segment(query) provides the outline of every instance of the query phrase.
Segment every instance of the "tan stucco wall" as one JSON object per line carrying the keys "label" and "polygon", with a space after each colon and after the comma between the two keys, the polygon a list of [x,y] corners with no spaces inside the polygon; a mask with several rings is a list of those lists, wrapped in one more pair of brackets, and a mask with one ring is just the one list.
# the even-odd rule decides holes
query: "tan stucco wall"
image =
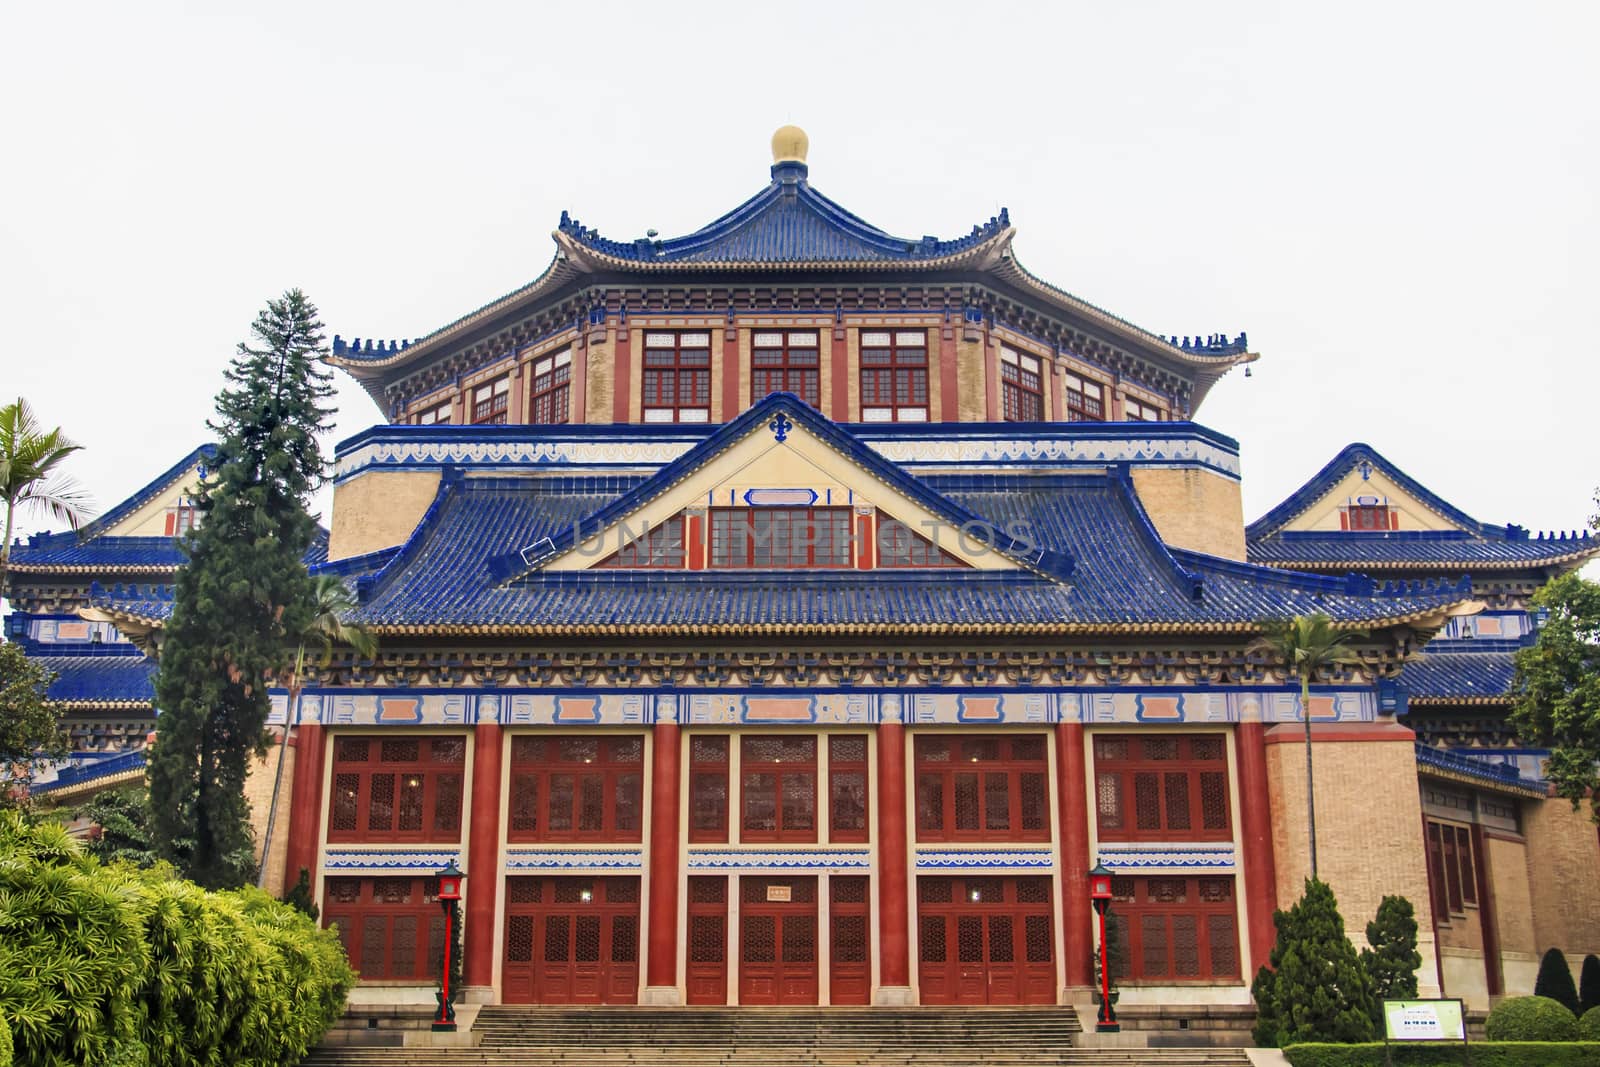
{"label": "tan stucco wall", "polygon": [[985,344],[981,341],[968,341],[958,338],[956,348],[957,370],[957,383],[959,395],[958,417],[961,422],[983,421],[986,416],[986,389]]}
{"label": "tan stucco wall", "polygon": [[1163,540],[1174,546],[1241,561],[1245,559],[1245,541],[1240,483],[1221,474],[1199,469],[1160,468],[1133,468],[1132,479],[1138,496]]}
{"label": "tan stucco wall", "polygon": [[591,424],[609,424],[613,422],[613,407],[615,370],[611,345],[604,343],[590,343],[574,349],[574,358],[586,360],[585,422]]}
{"label": "tan stucco wall", "polygon": [[1553,798],[1523,805],[1524,830],[1536,950],[1541,954],[1552,947],[1560,948],[1574,965],[1589,953],[1600,953],[1600,841],[1586,806],[1574,811],[1569,801]]}
{"label": "tan stucco wall", "polygon": [[335,486],[329,548],[329,560],[337,560],[397,545],[405,541],[435,498],[442,474],[438,469],[413,471],[368,471]]}
{"label": "tan stucco wall", "polygon": [[[1395,730],[1395,740],[1329,741],[1341,727],[1320,728],[1314,749],[1319,872],[1335,893],[1349,938],[1358,948],[1365,946],[1365,930],[1384,895],[1401,894],[1413,903],[1419,926],[1419,951],[1424,959],[1418,975],[1421,996],[1437,992],[1437,976],[1413,739],[1409,731]],[[1288,908],[1300,897],[1310,872],[1306,807],[1305,751],[1303,742],[1292,740],[1266,746],[1279,907]],[[1300,725],[1284,725],[1269,730],[1269,741],[1302,736]],[[1373,731],[1370,725],[1354,728]]]}

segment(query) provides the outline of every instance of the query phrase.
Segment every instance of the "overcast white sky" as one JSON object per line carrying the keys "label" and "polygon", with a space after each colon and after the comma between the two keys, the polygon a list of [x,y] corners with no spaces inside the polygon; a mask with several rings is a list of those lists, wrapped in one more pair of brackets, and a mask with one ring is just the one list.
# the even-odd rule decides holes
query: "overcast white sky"
{"label": "overcast white sky", "polygon": [[[0,396],[23,396],[88,448],[70,467],[105,508],[201,442],[222,368],[265,299],[298,285],[320,306],[330,336],[418,337],[539,275],[553,253],[549,234],[564,207],[611,238],[691,231],[766,184],[771,130],[792,121],[810,132],[812,184],[884,230],[954,237],[1008,205],[1022,262],[1057,285],[1160,334],[1248,331],[1261,363],[1215,388],[1197,418],[1242,442],[1247,520],[1275,504],[1350,440],[1364,440],[1481,520],[1574,529],[1593,511],[1599,286],[1600,3],[861,3],[844,4],[312,4],[200,5],[96,3],[12,5],[0,47]],[[377,407],[341,374],[336,440],[379,420]]]}

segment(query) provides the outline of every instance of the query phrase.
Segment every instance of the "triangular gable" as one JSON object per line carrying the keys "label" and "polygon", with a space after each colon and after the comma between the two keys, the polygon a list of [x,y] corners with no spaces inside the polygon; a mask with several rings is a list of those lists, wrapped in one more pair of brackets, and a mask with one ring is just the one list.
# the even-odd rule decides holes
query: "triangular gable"
{"label": "triangular gable", "polygon": [[195,449],[139,490],[97,518],[82,531],[81,538],[108,537],[157,537],[172,536],[181,531],[169,528],[169,521],[177,518],[176,509],[187,506],[189,494],[197,487],[200,479],[198,469],[215,455],[215,445],[207,444]]}
{"label": "triangular gable", "polygon": [[1353,521],[1355,508],[1387,508],[1391,517],[1390,531],[1458,531],[1481,537],[1487,532],[1482,524],[1432,492],[1366,444],[1356,443],[1347,446],[1304,485],[1247,528],[1247,538],[1259,539],[1283,532],[1336,532],[1364,527]]}
{"label": "triangular gable", "polygon": [[[524,567],[544,571],[574,571],[594,568],[622,545],[688,509],[787,506],[852,508],[891,518],[932,541],[960,565],[983,571],[1028,570],[1063,581],[1072,573],[1071,557],[1034,547],[974,515],[885,460],[792,394],[780,393],[767,397],[651,478],[577,526],[521,550]],[[492,569],[506,574],[505,561],[495,561]]]}

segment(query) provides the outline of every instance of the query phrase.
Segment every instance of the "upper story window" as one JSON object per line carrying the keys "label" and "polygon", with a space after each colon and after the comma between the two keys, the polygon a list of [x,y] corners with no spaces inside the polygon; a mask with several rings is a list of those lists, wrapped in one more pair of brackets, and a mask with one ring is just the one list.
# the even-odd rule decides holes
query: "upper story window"
{"label": "upper story window", "polygon": [[752,346],[752,397],[758,400],[774,392],[786,391],[795,394],[814,407],[820,406],[820,352],[818,331],[794,331],[755,332]]}
{"label": "upper story window", "polygon": [[567,349],[538,359],[533,363],[528,412],[528,423],[540,425],[564,424],[570,421],[569,401],[571,374],[571,350]]}
{"label": "upper story window", "polygon": [[866,842],[868,835],[869,803],[867,757],[867,736],[860,734],[833,735],[828,738],[829,814],[829,840],[836,842]]}
{"label": "upper story window", "polygon": [[916,833],[918,841],[1049,840],[1047,765],[1043,736],[965,736],[935,735],[915,738]]}
{"label": "upper story window", "polygon": [[193,501],[188,498],[182,498],[174,506],[166,509],[165,518],[165,536],[181,536],[199,525],[200,517],[199,512]]}
{"label": "upper story window", "polygon": [[478,385],[472,391],[472,424],[489,424],[494,425],[505,424],[508,419],[508,407],[510,388],[509,375]]}
{"label": "upper story window", "polygon": [[445,400],[417,412],[414,419],[416,425],[438,425],[451,424],[453,417],[453,400]]}
{"label": "upper story window", "polygon": [[704,423],[710,421],[711,372],[710,367],[711,334],[707,332],[647,332],[645,338],[642,389],[643,421],[654,423]]}
{"label": "upper story window", "polygon": [[1001,381],[1004,421],[1042,421],[1044,415],[1041,364],[1037,357],[1002,346],[1001,351]]}
{"label": "upper story window", "polygon": [[1221,735],[1183,736],[1174,735],[1138,736],[1098,736],[1094,744],[1098,833],[1101,839],[1115,841],[1228,839],[1231,834],[1225,743]]}
{"label": "upper story window", "polygon": [[1429,885],[1435,917],[1438,921],[1448,922],[1451,916],[1463,917],[1467,907],[1477,908],[1477,875],[1471,831],[1467,826],[1427,819],[1426,827]]}
{"label": "upper story window", "polygon": [[1063,373],[1065,406],[1065,421],[1105,421],[1104,385],[1070,371]]}
{"label": "upper story window", "polygon": [[711,536],[709,558],[712,568],[743,569],[843,568],[852,564],[851,508],[719,508],[710,510]]}
{"label": "upper story window", "polygon": [[610,737],[578,735],[545,737],[517,736],[512,743],[509,840],[517,841],[641,841],[643,738],[638,736]]}
{"label": "upper story window", "polygon": [[921,330],[904,331],[863,331],[860,335],[860,400],[862,420],[866,422],[924,422],[928,420],[928,372],[927,333]]}
{"label": "upper story window", "polygon": [[816,841],[817,746],[815,737],[777,736],[746,736],[741,739],[741,838],[746,841]]}
{"label": "upper story window", "polygon": [[725,735],[697,735],[690,738],[689,837],[690,842],[726,842],[728,838],[729,771],[729,738]]}
{"label": "upper story window", "polygon": [[336,738],[328,835],[330,841],[385,841],[453,842],[460,841],[465,743],[462,737],[340,737]]}
{"label": "upper story window", "polygon": [[1124,420],[1129,421],[1164,421],[1166,417],[1165,412],[1160,408],[1154,405],[1146,403],[1130,396],[1124,399]]}
{"label": "upper story window", "polygon": [[1374,497],[1358,497],[1344,509],[1343,522],[1344,528],[1354,531],[1386,531],[1398,529],[1398,516],[1393,508]]}

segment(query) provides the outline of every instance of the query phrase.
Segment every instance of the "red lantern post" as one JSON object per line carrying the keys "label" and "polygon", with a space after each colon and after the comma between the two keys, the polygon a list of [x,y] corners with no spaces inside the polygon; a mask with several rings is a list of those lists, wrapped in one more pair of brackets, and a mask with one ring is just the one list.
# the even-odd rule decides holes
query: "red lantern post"
{"label": "red lantern post", "polygon": [[439,1011],[430,1028],[436,1032],[453,1032],[457,1030],[450,986],[451,960],[454,937],[453,923],[456,907],[462,896],[461,886],[464,876],[452,860],[445,869],[438,872],[438,898],[445,916],[444,946],[441,981],[441,990],[437,995],[439,1002]]}
{"label": "red lantern post", "polygon": [[1120,1025],[1116,1020],[1111,998],[1106,917],[1112,895],[1112,873],[1099,861],[1089,873],[1089,891],[1093,907],[1098,914],[1099,930],[1099,955],[1101,978],[1101,1003],[1096,1025],[1096,1032],[1120,1032]]}

